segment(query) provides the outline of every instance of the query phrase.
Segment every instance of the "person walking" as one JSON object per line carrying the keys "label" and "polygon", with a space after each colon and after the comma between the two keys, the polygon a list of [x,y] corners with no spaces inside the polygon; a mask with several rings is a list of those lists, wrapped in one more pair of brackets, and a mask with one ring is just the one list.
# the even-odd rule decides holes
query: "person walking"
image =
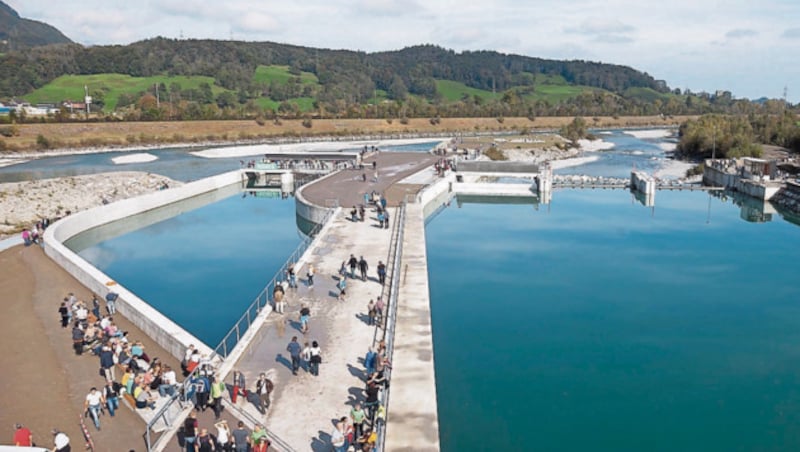
{"label": "person walking", "polygon": [[103,406],[106,402],[106,401],[102,393],[97,390],[96,387],[92,387],[86,397],[85,396],[84,408],[91,416],[95,426],[98,431],[100,430],[100,423],[99,416]]}
{"label": "person walking", "polygon": [[313,341],[311,347],[309,351],[310,356],[309,361],[310,373],[315,376],[319,376],[319,365],[322,363],[321,350],[317,341]]}
{"label": "person walking", "polygon": [[383,298],[379,296],[375,305],[376,313],[376,317],[378,322],[382,322],[383,321],[384,309],[384,304],[382,299]]}
{"label": "person walking", "polygon": [[350,277],[351,279],[355,277],[355,272],[356,268],[358,265],[358,261],[352,253],[348,261],[348,264],[350,268]]}
{"label": "person walking", "polygon": [[365,260],[363,256],[360,256],[360,261],[359,259],[358,265],[361,276],[362,281],[366,281],[367,277],[368,265],[367,261]]}
{"label": "person walking", "polygon": [[269,409],[270,405],[270,395],[274,388],[273,382],[267,378],[265,373],[261,373],[257,381],[256,386],[256,392],[259,397],[260,406],[259,407],[262,414],[266,414],[267,409]]}
{"label": "person walking", "polygon": [[246,400],[247,396],[246,386],[246,382],[244,374],[237,369],[233,373],[233,388],[231,396],[232,403],[235,404],[237,403],[237,398],[240,393]]}
{"label": "person walking", "polygon": [[377,267],[377,271],[379,282],[382,286],[383,285],[385,284],[387,271],[386,269],[386,265],[381,261],[380,260]]}
{"label": "person walking", "polygon": [[286,350],[290,353],[292,370],[293,375],[297,375],[297,371],[299,367],[300,360],[301,348],[296,336],[293,336],[290,343],[287,346]]}
{"label": "person walking", "polygon": [[193,378],[192,382],[195,388],[196,402],[195,409],[204,412],[208,404],[210,389],[210,383],[208,379],[204,374],[201,373],[194,378]]}
{"label": "person walking", "polygon": [[384,210],[384,228],[387,229],[389,228],[390,219],[390,215],[388,211],[389,210]]}
{"label": "person walking", "polygon": [[310,370],[310,361],[311,355],[310,351],[311,347],[309,342],[305,342],[301,354],[301,365],[308,373]]}
{"label": "person walking", "polygon": [[310,308],[302,303],[300,311],[300,321],[301,331],[304,335],[307,333],[309,328],[310,314]]}
{"label": "person walking", "polygon": [[250,433],[244,425],[244,421],[238,421],[236,429],[232,433],[234,448],[234,452],[248,452],[250,441]]}
{"label": "person walking", "polygon": [[112,291],[110,291],[106,296],[106,308],[109,315],[112,315],[116,314],[116,301],[118,298],[118,294]]}

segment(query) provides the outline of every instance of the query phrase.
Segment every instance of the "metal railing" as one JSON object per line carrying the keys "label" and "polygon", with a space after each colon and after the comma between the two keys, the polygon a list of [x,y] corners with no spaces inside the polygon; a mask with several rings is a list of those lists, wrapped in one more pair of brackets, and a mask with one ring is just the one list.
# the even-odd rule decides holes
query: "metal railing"
{"label": "metal railing", "polygon": [[[261,312],[270,301],[272,292],[276,284],[285,278],[289,265],[296,263],[308,249],[317,235],[334,214],[337,209],[328,209],[322,221],[314,226],[308,235],[302,235],[302,241],[250,305],[246,309],[244,313],[213,350],[209,357],[203,359],[203,363],[208,363],[213,366],[214,362],[225,359],[248,330]],[[204,366],[198,365],[183,381],[177,394],[173,396],[163,405],[152,419],[147,423],[145,437],[148,452],[152,450],[150,435],[153,426],[163,417],[166,425],[171,426],[166,412],[177,399],[183,408],[188,401],[187,395],[193,393],[190,388],[192,381],[199,373]]]}
{"label": "metal railing", "polygon": [[[386,260],[391,262],[390,281],[386,308],[388,313],[383,320],[383,337],[386,343],[386,357],[392,363],[394,346],[394,338],[397,316],[401,263],[406,215],[406,206],[403,202],[399,207],[393,235],[393,244],[390,248],[390,258]],[[378,439],[376,445],[378,451],[385,451],[385,445],[387,422],[376,422]],[[379,404],[383,406],[388,420],[388,410],[391,384],[384,389],[381,395]],[[391,366],[386,366],[384,374],[386,381],[391,381]]]}

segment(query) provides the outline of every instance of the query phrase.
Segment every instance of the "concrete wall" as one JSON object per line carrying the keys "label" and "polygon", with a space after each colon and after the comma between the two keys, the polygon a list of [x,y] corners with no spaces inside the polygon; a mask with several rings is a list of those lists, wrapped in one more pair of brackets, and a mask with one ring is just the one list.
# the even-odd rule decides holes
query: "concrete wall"
{"label": "concrete wall", "polygon": [[104,298],[111,289],[120,295],[117,304],[118,311],[150,337],[177,358],[182,359],[185,348],[190,344],[194,344],[207,354],[212,351],[208,346],[158,311],[119,283],[109,286],[112,279],[64,245],[67,240],[93,228],[97,228],[134,215],[143,213],[206,193],[215,191],[241,182],[241,176],[238,170],[187,184],[183,186],[156,192],[98,207],[73,214],[51,225],[45,232],[45,253],[90,290]]}
{"label": "concrete wall", "polygon": [[458,171],[473,172],[487,172],[510,173],[539,173],[539,166],[534,163],[528,163],[504,161],[459,161],[457,164]]}
{"label": "concrete wall", "polygon": [[[337,173],[338,172],[332,172],[332,173],[313,182],[305,185],[298,189],[295,194],[296,214],[299,218],[315,224],[322,224],[329,210],[332,208],[338,207],[337,205],[323,206],[316,205],[304,197],[303,192],[306,187],[321,182]],[[301,226],[301,230],[306,229]]]}
{"label": "concrete wall", "polygon": [[646,173],[637,171],[633,171],[631,174],[631,186],[638,191],[646,195],[653,194],[655,191],[656,186],[654,178]]}
{"label": "concrete wall", "polygon": [[483,195],[506,196],[519,196],[536,197],[536,193],[532,189],[532,185],[522,184],[469,183],[457,183],[453,185],[453,190],[456,194]]}

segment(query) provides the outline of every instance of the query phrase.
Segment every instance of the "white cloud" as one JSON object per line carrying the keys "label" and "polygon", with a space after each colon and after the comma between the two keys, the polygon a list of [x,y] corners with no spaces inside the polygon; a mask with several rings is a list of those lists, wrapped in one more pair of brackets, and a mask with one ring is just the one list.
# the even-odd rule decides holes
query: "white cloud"
{"label": "white cloud", "polygon": [[739,28],[728,31],[724,36],[729,39],[733,39],[748,38],[758,36],[758,32],[754,30],[750,29],[745,29]]}
{"label": "white cloud", "polygon": [[796,39],[800,38],[800,28],[789,28],[791,29],[787,29],[780,35],[784,38]]}

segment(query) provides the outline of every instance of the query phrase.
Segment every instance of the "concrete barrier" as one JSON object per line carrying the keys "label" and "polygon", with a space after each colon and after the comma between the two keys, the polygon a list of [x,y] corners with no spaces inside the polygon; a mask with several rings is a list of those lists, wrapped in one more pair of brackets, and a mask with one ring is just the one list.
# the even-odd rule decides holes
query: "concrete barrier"
{"label": "concrete barrier", "polygon": [[301,230],[305,230],[308,225],[301,225],[302,220],[315,224],[322,224],[325,220],[330,209],[338,207],[338,205],[322,206],[316,205],[304,197],[303,192],[307,186],[321,182],[337,173],[337,171],[335,171],[309,184],[304,185],[298,189],[295,193],[296,214],[298,218],[298,226]]}
{"label": "concrete barrier", "polygon": [[241,183],[241,176],[239,170],[204,179],[171,189],[152,193],[79,212],[66,217],[50,226],[45,233],[45,253],[90,290],[102,297],[112,290],[120,295],[117,301],[117,310],[152,339],[178,359],[182,359],[186,347],[190,344],[194,344],[200,349],[201,353],[210,354],[212,349],[119,283],[110,286],[111,278],[78,255],[63,243],[86,231],[108,225],[122,219],[135,215],[156,210],[165,206]]}

